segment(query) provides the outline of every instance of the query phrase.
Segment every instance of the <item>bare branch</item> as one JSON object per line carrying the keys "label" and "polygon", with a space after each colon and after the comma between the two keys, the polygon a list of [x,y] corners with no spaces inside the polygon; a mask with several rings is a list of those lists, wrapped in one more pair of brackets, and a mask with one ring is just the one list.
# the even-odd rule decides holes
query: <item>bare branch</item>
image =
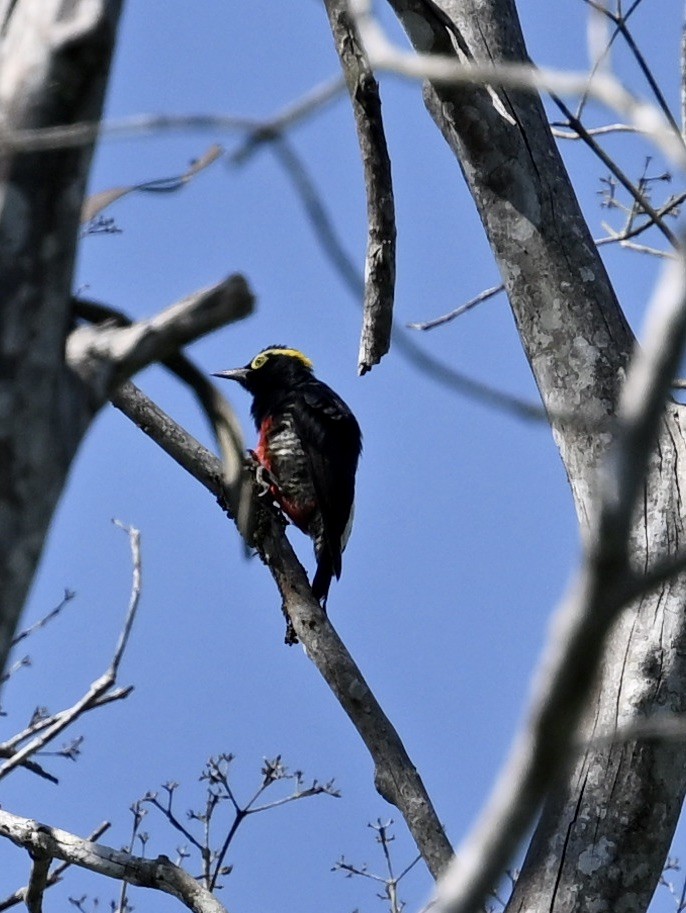
{"label": "bare branch", "polygon": [[286,130],[316,110],[320,109],[340,95],[346,87],[345,78],[338,74],[336,77],[314,88],[302,98],[288,105],[275,115],[261,122],[252,128],[243,142],[230,155],[231,163],[238,164],[245,162],[262,144],[267,143],[284,134]]}
{"label": "bare branch", "polygon": [[631,575],[629,544],[633,508],[648,465],[673,374],[677,368],[686,335],[686,269],[682,261],[669,265],[649,312],[645,343],[633,358],[621,398],[616,436],[608,455],[598,514],[594,519],[584,563],[571,590],[556,613],[554,628],[536,676],[527,725],[518,735],[487,804],[437,889],[437,913],[465,913],[479,908],[530,825],[544,795],[571,759],[571,749],[580,716],[593,686],[607,633],[626,603],[625,579]]}
{"label": "bare branch", "polygon": [[17,646],[21,641],[29,637],[36,631],[44,627],[51,621],[58,616],[69,602],[74,598],[76,594],[70,590],[65,590],[64,596],[60,603],[42,618],[29,627],[23,630],[13,638],[12,643],[13,648]]}
{"label": "bare branch", "polygon": [[647,198],[628,178],[615,162],[592,137],[581,122],[562,101],[555,94],[551,94],[552,100],[568,119],[568,124],[612,173],[634,199],[642,211],[650,217],[651,223],[655,225],[675,248],[678,248],[678,241],[673,232],[669,229],[661,218],[659,213],[654,209]]}
{"label": "bare branch", "polygon": [[627,23],[628,18],[638,4],[634,4],[626,16],[620,12],[614,13],[606,7],[592,2],[592,0],[585,1],[601,14],[605,16],[615,24],[617,31],[621,34],[634,57],[666,119],[673,129],[676,135],[680,135],[680,131],[662,91],[644,57],[635,41]]}
{"label": "bare branch", "polygon": [[81,326],[72,331],[67,340],[66,351],[68,363],[91,388],[98,397],[106,398],[108,392],[137,371],[154,361],[161,361],[175,353],[178,348],[221,326],[243,318],[251,312],[254,299],[243,276],[231,275],[224,281],[188,296],[150,319],[137,322],[129,326]]}
{"label": "bare branch", "polygon": [[[30,723],[26,728],[0,744],[0,757],[13,757],[17,746],[32,736],[49,728],[60,719],[62,711],[51,715],[39,716]],[[133,690],[133,686],[116,688],[94,700],[90,709],[98,708],[115,701],[126,699]]]}
{"label": "bare branch", "polygon": [[56,859],[84,868],[99,874],[137,886],[152,888],[174,896],[194,913],[227,913],[222,904],[185,871],[172,863],[166,856],[148,859],[80,838],[68,832],[28,819],[17,816],[0,809],[0,834],[33,854]]}
{"label": "bare branch", "polygon": [[124,626],[120,634],[113,658],[109,668],[109,676],[115,681],[124,652],[128,642],[140,599],[141,587],[141,575],[142,571],[140,543],[140,530],[124,524],[117,520],[112,520],[116,526],[126,532],[129,538],[132,561],[132,584],[129,604]]}
{"label": "bare branch", "polygon": [[40,853],[31,852],[33,863],[30,879],[26,890],[25,901],[27,907],[28,913],[42,913],[42,904],[44,891],[48,885],[49,870],[52,860],[50,856]]}
{"label": "bare branch", "polygon": [[565,96],[587,94],[618,113],[639,131],[648,135],[670,160],[682,168],[686,168],[686,149],[680,135],[676,134],[660,109],[635,97],[610,73],[596,72],[591,78],[586,74],[539,68],[527,63],[499,62],[497,64],[466,62],[450,56],[407,52],[392,45],[379,25],[367,12],[356,16],[356,24],[371,65],[374,69],[385,70],[418,80],[428,80],[437,85],[470,85],[493,86],[539,92],[547,92]]}
{"label": "bare branch", "polygon": [[[636,225],[630,227],[626,226],[622,231],[616,232],[610,227],[604,223],[601,223],[603,228],[608,232],[609,237],[605,238],[595,239],[594,242],[598,247],[613,243],[622,243],[642,234],[653,226],[653,221],[649,218],[644,221]],[[669,199],[658,211],[660,217],[671,214],[676,215],[678,209],[686,200],[686,193],[683,192]]]}
{"label": "bare branch", "polygon": [[[106,698],[112,699],[124,696],[128,691],[113,692],[119,667],[137,611],[140,594],[140,565],[139,532],[133,528],[123,527],[129,534],[133,560],[133,576],[130,600],[125,622],[108,669],[100,678],[93,682],[87,692],[71,707],[55,715],[47,726],[29,742],[18,750],[0,766],[0,780],[27,759],[43,748],[83,714],[103,704]],[[14,737],[14,744],[18,743],[18,737]],[[11,743],[5,743],[4,748],[8,748]]]}
{"label": "bare branch", "polygon": [[[441,385],[493,408],[499,409],[520,419],[548,424],[548,418],[543,408],[537,404],[481,383],[454,369],[420,348],[411,338],[395,325],[393,331],[393,344],[396,350],[416,368]],[[333,222],[300,158],[286,141],[282,139],[271,144],[273,151],[293,182],[315,231],[317,239],[339,275],[357,301],[363,293],[364,281],[343,246],[336,232]]]}
{"label": "bare branch", "polygon": [[[0,913],[17,905],[25,902],[26,896],[29,889],[28,885],[15,891],[11,895],[0,901]],[[46,889],[60,882],[63,874],[70,866],[71,862],[62,862],[60,865],[56,866],[48,876],[46,883]],[[111,826],[110,822],[104,822],[90,834],[87,839],[89,841],[97,841]]]}
{"label": "bare branch", "polygon": [[390,163],[383,126],[379,88],[360,42],[345,0],[324,0],[336,47],[345,76],[354,115],[364,170],[367,199],[368,234],[365,269],[364,315],[358,362],[359,373],[363,375],[379,362],[390,347],[395,283],[395,253],[396,237],[395,214]]}
{"label": "bare branch", "polygon": [[134,192],[167,193],[177,191],[187,184],[200,172],[211,165],[224,154],[224,150],[219,146],[214,144],[199,158],[193,161],[183,174],[168,178],[158,179],[127,186],[112,188],[98,192],[92,195],[85,201],[81,214],[81,223],[85,224],[91,221],[105,209],[113,203]]}
{"label": "bare branch", "polygon": [[408,328],[421,330],[425,331],[447,323],[467,312],[479,304],[506,290],[505,286],[502,284],[484,290],[464,304],[444,315],[424,322],[415,322],[407,324]]}
{"label": "bare branch", "polygon": [[[186,355],[176,354],[162,360],[161,364],[187,385],[193,391],[209,422],[219,446],[224,467],[225,481],[231,495],[232,513],[240,515],[242,494],[242,468],[245,449],[242,433],[236,414],[226,398],[198,367]],[[74,313],[92,323],[108,323],[123,327],[130,326],[135,322],[121,311],[94,301],[79,298],[74,300]]]}
{"label": "bare branch", "polygon": [[[259,503],[256,508],[257,521],[254,545],[277,583],[283,602],[283,607],[307,653],[333,692],[365,743],[375,763],[375,785],[381,795],[401,811],[429,869],[436,875],[445,867],[452,854],[452,849],[419,776],[407,754],[397,733],[376,700],[355,663],[312,593],[305,573],[283,532],[281,520]],[[112,402],[225,505],[221,465],[218,460],[129,382],[121,387],[112,397]]]}
{"label": "bare branch", "polygon": [[[621,133],[630,133],[635,134],[638,132],[636,128],[625,124],[618,123],[592,128],[587,128],[588,135],[593,137]],[[577,141],[583,139],[577,132],[564,129],[567,124],[555,123],[551,123],[551,131],[554,137],[558,139]]]}

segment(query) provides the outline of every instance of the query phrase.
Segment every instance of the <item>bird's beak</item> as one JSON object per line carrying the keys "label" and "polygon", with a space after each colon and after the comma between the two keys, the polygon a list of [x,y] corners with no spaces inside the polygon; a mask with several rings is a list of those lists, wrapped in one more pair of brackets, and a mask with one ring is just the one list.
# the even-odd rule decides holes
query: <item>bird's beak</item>
{"label": "bird's beak", "polygon": [[216,372],[211,375],[216,377],[233,380],[240,382],[244,381],[248,374],[248,368],[236,368],[220,372]]}

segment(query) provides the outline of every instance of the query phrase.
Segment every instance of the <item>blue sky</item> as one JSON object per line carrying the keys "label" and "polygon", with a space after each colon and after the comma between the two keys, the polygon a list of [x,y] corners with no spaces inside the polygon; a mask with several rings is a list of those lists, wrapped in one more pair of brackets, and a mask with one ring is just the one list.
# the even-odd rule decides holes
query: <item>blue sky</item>
{"label": "blue sky", "polygon": [[[323,254],[293,188],[267,147],[239,168],[220,160],[177,195],[132,195],[109,210],[122,234],[87,237],[82,243],[76,285],[95,298],[142,318],[234,271],[245,274],[259,299],[254,316],[193,346],[190,354],[207,373],[242,364],[265,344],[288,343],[312,356],[318,375],[340,392],[358,416],[366,443],[359,473],[356,521],[340,580],[328,600],[331,617],[401,736],[453,841],[459,842],[485,797],[523,712],[532,670],[553,608],[579,558],[577,526],[565,475],[547,427],[518,421],[438,386],[393,352],[365,378],[356,377],[360,311]],[[3,731],[18,731],[38,704],[54,710],[72,703],[109,662],[129,596],[130,568],[127,538],[109,522],[115,516],[142,532],[144,592],[120,682],[136,685],[129,700],[93,714],[74,728],[86,737],[79,763],[51,760],[59,788],[18,771],[3,788],[3,807],[83,835],[108,818],[114,825],[103,841],[118,847],[128,841],[131,802],[168,780],[178,781],[180,811],[203,801],[198,776],[208,755],[233,751],[237,792],[246,796],[258,780],[262,758],[276,756],[322,781],[335,777],[343,797],[309,799],[248,822],[236,843],[222,899],[231,911],[380,909],[371,884],[328,871],[340,856],[381,871],[381,857],[366,823],[394,817],[398,867],[416,855],[399,815],[374,793],[372,765],[357,735],[300,648],[286,648],[277,590],[259,560],[245,560],[236,532],[206,493],[112,407],[103,410],[74,464],[25,617],[26,624],[49,611],[67,586],[78,594],[61,619],[28,643],[34,666],[15,675],[5,693]],[[152,0],[129,5],[123,19],[106,115],[220,113],[266,118],[339,70],[320,4],[205,3]],[[397,319],[400,324],[445,313],[500,279],[458,167],[424,110],[418,85],[384,76],[381,91],[395,182],[398,229]],[[289,138],[304,159],[350,255],[362,270],[365,238],[365,204],[356,140],[346,97],[294,129]],[[500,296],[452,324],[414,338],[428,352],[473,378],[534,401],[537,396],[506,301]],[[215,141],[234,149],[239,135],[190,132],[103,142],[94,161],[91,191],[177,174]],[[585,3],[524,0],[519,4],[530,53],[543,66],[585,68]],[[635,18],[637,36],[676,111],[681,3],[646,0]],[[659,265],[653,257],[605,248],[604,255],[622,303],[637,332]],[[599,206],[603,168],[578,143],[562,148],[594,235],[602,235],[601,220],[620,228],[621,217]],[[142,388],[186,428],[209,444],[208,430],[188,393],[156,367],[137,378]],[[119,887],[74,870],[47,898],[48,910],[84,894],[109,904]],[[5,842],[0,844],[1,898],[27,880],[27,857]],[[630,176],[637,179],[652,148],[623,137],[606,142]],[[150,812],[148,853],[174,855],[179,842],[163,819]],[[403,894],[412,908],[422,904],[431,882],[420,864],[408,878]],[[172,898],[132,890],[131,903],[152,913],[178,908]],[[247,394],[229,388],[250,445],[254,440]],[[639,92],[645,89],[621,49],[614,65]],[[310,544],[295,530],[290,538],[311,570]],[[594,124],[617,119],[593,107]],[[670,909],[668,896],[655,909]]]}

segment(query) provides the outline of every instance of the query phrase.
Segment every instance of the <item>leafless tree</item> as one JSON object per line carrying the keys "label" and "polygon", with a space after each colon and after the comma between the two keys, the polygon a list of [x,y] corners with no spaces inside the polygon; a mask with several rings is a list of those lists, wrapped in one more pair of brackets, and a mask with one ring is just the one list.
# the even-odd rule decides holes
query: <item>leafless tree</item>
{"label": "leafless tree", "polygon": [[[95,141],[121,6],[120,0],[0,0],[0,402],[0,666],[4,667],[37,562],[72,459],[97,410],[109,399],[206,487],[256,548],[275,579],[289,623],[350,717],[374,759],[377,791],[399,809],[430,872],[438,879],[437,910],[478,911],[542,805],[540,820],[508,906],[512,910],[646,909],[662,871],[686,787],[682,721],[686,692],[683,533],[686,519],[678,473],[686,458],[682,408],[668,398],[686,336],[686,281],[680,241],[666,219],[684,198],[653,207],[644,181],[629,181],[582,120],[584,99],[593,95],[626,121],[607,129],[640,130],[680,170],[686,162],[683,134],[656,84],[651,102],[640,102],[598,64],[591,75],[536,70],[528,58],[513,0],[388,0],[413,42],[415,53],[394,49],[364,1],[324,0],[353,106],[365,173],[370,228],[364,281],[343,262],[330,235],[323,239],[366,305],[358,369],[364,374],[384,356],[391,338],[395,265],[393,195],[374,71],[387,68],[424,81],[425,104],[456,157],[478,207],[574,496],[585,543],[584,558],[541,665],[527,727],[519,736],[484,813],[455,857],[425,788],[400,739],[317,602],[272,510],[253,495],[252,479],[242,468],[240,433],[226,404],[179,351],[186,343],[250,312],[252,297],[245,280],[236,275],[177,303],[150,320],[136,323],[97,303],[73,299],[73,266],[92,146]],[[658,292],[644,346],[633,358],[634,341],[562,164],[538,91],[549,93],[563,116],[557,131],[584,141],[631,197],[625,227],[604,240],[628,244],[650,227],[662,234],[673,267]],[[1,811],[0,833],[31,851],[35,871],[24,897],[31,910],[39,910],[53,858],[173,893],[195,911],[221,910],[212,893],[166,859],[144,860]],[[218,435],[221,463],[130,383],[133,374],[157,360],[194,388]],[[324,218],[281,135],[299,107],[269,125],[242,123],[248,145],[272,140],[315,217]],[[493,391],[474,389],[453,371],[425,359],[420,365],[444,381],[520,411],[523,406]],[[588,2],[594,13],[610,21],[610,36],[633,40],[626,24],[633,10]],[[6,768],[31,762],[31,741],[7,749]],[[118,651],[106,682],[95,683],[89,701],[104,701],[115,683]],[[397,349],[417,361],[411,342],[396,332]],[[88,217],[98,216],[112,191],[87,206]],[[571,93],[583,99],[575,113],[558,96]],[[340,89],[338,85],[317,92],[318,104]]]}

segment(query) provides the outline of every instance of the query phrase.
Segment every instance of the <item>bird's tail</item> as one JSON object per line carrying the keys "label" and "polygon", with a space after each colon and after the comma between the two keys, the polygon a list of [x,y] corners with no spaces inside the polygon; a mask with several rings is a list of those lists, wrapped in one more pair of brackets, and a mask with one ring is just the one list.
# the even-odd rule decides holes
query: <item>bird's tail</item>
{"label": "bird's tail", "polygon": [[333,575],[333,567],[330,559],[327,555],[322,555],[318,563],[316,572],[312,581],[311,587],[314,595],[321,604],[325,611],[330,586]]}

